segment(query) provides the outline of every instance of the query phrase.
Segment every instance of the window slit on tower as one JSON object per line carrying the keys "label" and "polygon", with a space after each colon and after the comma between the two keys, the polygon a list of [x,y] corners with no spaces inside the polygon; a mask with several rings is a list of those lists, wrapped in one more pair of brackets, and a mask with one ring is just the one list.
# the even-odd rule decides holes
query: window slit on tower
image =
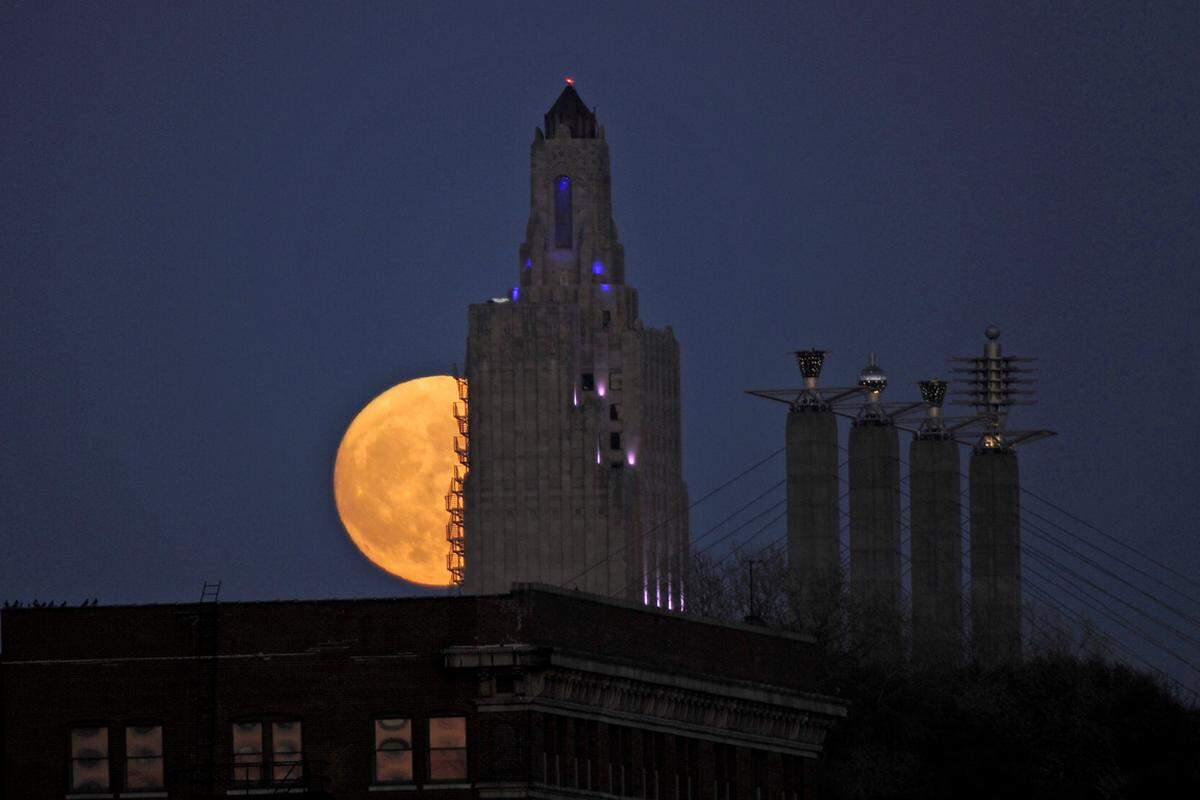
{"label": "window slit on tower", "polygon": [[554,194],[555,222],[555,247],[561,249],[570,249],[573,245],[573,219],[571,179],[567,176],[563,175],[556,178]]}

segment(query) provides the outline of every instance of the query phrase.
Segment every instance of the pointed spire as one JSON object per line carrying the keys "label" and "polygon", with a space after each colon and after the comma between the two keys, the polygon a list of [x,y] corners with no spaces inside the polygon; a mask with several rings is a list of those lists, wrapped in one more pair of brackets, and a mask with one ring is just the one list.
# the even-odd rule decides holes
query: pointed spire
{"label": "pointed spire", "polygon": [[571,138],[597,138],[597,126],[595,114],[588,108],[574,88],[574,80],[567,78],[567,84],[558,98],[544,117],[545,136],[549,139],[554,138],[559,127],[563,127]]}

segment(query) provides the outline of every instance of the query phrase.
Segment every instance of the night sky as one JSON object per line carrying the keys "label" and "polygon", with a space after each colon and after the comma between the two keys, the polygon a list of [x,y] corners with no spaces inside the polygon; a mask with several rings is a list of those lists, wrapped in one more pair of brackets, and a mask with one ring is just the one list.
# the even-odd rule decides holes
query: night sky
{"label": "night sky", "polygon": [[[414,592],[360,557],[338,523],[330,486],[334,452],[351,417],[381,390],[412,377],[445,372],[464,360],[467,304],[503,294],[514,282],[528,208],[529,142],[568,74],[607,130],[613,161],[614,211],[647,325],[672,325],[682,346],[685,474],[694,499],[782,444],[783,409],[743,395],[743,389],[799,383],[789,350],[828,347],[826,384],[851,383],[873,348],[892,382],[888,400],[915,396],[914,380],[947,373],[947,356],[977,354],[987,324],[1001,326],[1006,352],[1040,358],[1040,404],[1014,414],[1013,424],[1059,431],[1021,454],[1024,485],[1182,573],[1200,577],[1197,312],[1200,308],[1200,7],[1195,3],[901,4],[505,4],[447,9],[441,4],[5,3],[0,15],[0,177],[0,598],[150,602],[196,600],[203,581],[223,581],[223,600],[394,595]],[[783,477],[780,458],[693,512],[695,532]]]}

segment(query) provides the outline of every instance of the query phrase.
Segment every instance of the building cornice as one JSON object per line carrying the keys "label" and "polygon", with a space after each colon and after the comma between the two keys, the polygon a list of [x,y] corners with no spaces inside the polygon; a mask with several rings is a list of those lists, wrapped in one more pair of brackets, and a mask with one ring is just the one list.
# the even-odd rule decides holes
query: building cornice
{"label": "building cornice", "polygon": [[[476,703],[481,712],[533,710],[624,725],[784,753],[812,756],[819,754],[827,728],[846,714],[846,706],[831,698],[737,681],[720,681],[677,674],[523,644],[449,648],[443,652],[444,662],[449,669],[477,670],[480,690]],[[496,675],[510,676],[512,691],[497,691]]]}

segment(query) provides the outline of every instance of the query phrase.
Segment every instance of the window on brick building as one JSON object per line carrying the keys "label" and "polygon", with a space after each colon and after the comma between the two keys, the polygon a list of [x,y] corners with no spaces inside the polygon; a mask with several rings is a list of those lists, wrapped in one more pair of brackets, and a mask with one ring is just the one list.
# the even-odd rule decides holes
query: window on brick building
{"label": "window on brick building", "polygon": [[621,436],[620,432],[614,431],[610,433],[610,449],[619,450],[621,447]]}
{"label": "window on brick building", "polygon": [[685,782],[685,800],[693,800],[693,786],[699,791],[699,774],[700,754],[699,742],[694,739],[686,739],[686,749],[687,753],[686,760],[688,773]]}
{"label": "window on brick building", "polygon": [[71,792],[83,792],[106,791],[110,789],[110,768],[108,738],[108,728],[99,726],[92,727],[78,727],[71,730],[71,751],[70,784]]}
{"label": "window on brick building", "polygon": [[542,717],[543,727],[543,783],[554,785],[561,785],[561,762],[560,753],[561,737],[559,729],[560,720],[556,717],[548,714]]}
{"label": "window on brick building", "polygon": [[602,310],[602,328],[607,330],[610,326],[611,322],[611,312],[608,310]]}
{"label": "window on brick building", "polygon": [[125,790],[146,790],[161,789],[165,787],[164,777],[163,728],[158,725],[137,725],[125,727]]}
{"label": "window on brick building", "polygon": [[297,782],[303,777],[302,750],[302,730],[300,721],[278,721],[271,724],[272,749],[272,777],[274,781],[282,783]]}
{"label": "window on brick building", "polygon": [[733,787],[737,781],[737,770],[736,749],[732,746],[718,743],[713,745],[714,771],[714,790],[713,795],[716,800],[731,800]]}
{"label": "window on brick building", "polygon": [[412,736],[411,719],[403,718],[375,719],[374,728],[375,746],[374,779],[377,784],[409,783],[413,781]]}
{"label": "window on brick building", "polygon": [[555,179],[554,198],[555,224],[555,248],[571,248],[573,236],[573,216],[571,186],[571,180],[568,176],[562,175]]}
{"label": "window on brick building", "polygon": [[623,376],[621,370],[611,370],[609,376],[609,388],[614,391],[620,391],[623,387]]}
{"label": "window on brick building", "polygon": [[232,724],[233,780],[237,783],[254,783],[261,782],[263,778],[263,730],[261,722],[240,722]]}
{"label": "window on brick building", "polygon": [[301,722],[294,720],[275,721],[268,723],[256,720],[232,723],[233,781],[239,784],[297,784],[303,777],[303,754]]}
{"label": "window on brick building", "polygon": [[595,387],[594,373],[583,373],[581,376],[581,387],[583,391],[594,391]]}
{"label": "window on brick building", "polygon": [[609,414],[610,420],[616,421],[620,419],[619,414],[619,410],[617,404],[612,404],[609,408]]}
{"label": "window on brick building", "polygon": [[754,790],[754,796],[755,800],[763,800],[764,794],[763,787],[766,782],[768,777],[767,760],[766,753],[759,750],[751,750],[750,754],[751,780]]}
{"label": "window on brick building", "polygon": [[573,724],[573,733],[574,755],[573,760],[574,784],[575,788],[590,789],[592,777],[591,768],[592,743],[593,739],[593,723],[586,720],[576,719]]}
{"label": "window on brick building", "polygon": [[467,779],[467,744],[465,718],[461,716],[431,717],[429,723],[429,780],[434,781],[463,780]]}
{"label": "window on brick building", "polygon": [[628,796],[627,792],[631,787],[632,754],[630,750],[629,731],[621,726],[609,726],[609,756],[608,775],[609,793],[621,796]]}

